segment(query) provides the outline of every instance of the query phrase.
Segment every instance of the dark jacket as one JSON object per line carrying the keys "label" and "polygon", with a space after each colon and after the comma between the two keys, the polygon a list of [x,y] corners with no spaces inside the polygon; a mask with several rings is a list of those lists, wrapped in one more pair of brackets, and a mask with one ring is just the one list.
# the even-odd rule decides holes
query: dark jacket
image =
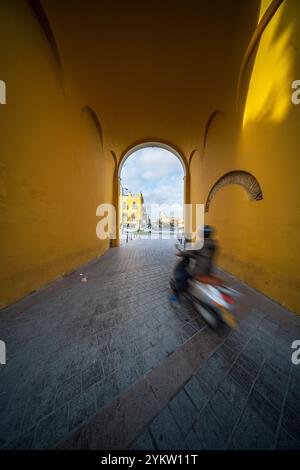
{"label": "dark jacket", "polygon": [[204,244],[202,249],[196,250],[187,250],[186,253],[190,258],[189,268],[189,272],[192,276],[201,275],[211,275],[213,264],[214,259],[217,247],[217,244],[215,240],[211,238],[204,238]]}

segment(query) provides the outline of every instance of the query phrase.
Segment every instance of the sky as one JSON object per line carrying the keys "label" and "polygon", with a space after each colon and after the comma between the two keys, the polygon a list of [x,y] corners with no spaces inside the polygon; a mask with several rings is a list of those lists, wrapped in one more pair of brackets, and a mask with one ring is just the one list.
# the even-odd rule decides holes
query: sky
{"label": "sky", "polygon": [[[133,194],[143,193],[144,199],[148,214],[149,214],[149,204],[151,204],[151,218],[157,218],[161,210],[167,215],[171,214],[177,217],[182,217],[184,181],[183,180],[184,174],[182,164],[174,154],[167,150],[156,147],[151,147],[138,150],[128,157],[123,166],[121,173],[121,181],[123,188],[127,188]],[[154,205],[164,206],[159,208]]]}

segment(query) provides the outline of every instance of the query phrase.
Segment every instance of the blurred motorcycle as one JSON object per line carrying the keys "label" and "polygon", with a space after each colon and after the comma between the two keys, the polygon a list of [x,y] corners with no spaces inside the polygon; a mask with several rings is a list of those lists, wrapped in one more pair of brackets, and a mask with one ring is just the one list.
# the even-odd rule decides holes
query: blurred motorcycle
{"label": "blurred motorcycle", "polygon": [[[187,287],[182,294],[188,301],[192,303],[193,307],[197,311],[210,327],[216,329],[223,323],[227,324],[230,328],[235,328],[237,324],[234,314],[235,303],[237,298],[239,298],[241,294],[233,288],[229,287],[220,279],[214,276],[209,275],[200,275],[189,278],[187,282]],[[174,292],[176,292],[175,269],[170,281],[170,285]],[[178,243],[175,247],[179,250],[178,256],[183,251]]]}

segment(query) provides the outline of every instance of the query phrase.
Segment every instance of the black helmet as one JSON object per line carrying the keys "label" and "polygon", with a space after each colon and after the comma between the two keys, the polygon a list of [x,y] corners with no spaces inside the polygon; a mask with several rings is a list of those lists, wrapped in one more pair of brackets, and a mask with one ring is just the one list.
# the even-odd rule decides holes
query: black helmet
{"label": "black helmet", "polygon": [[214,229],[213,227],[209,225],[205,225],[203,231],[204,229],[204,238],[208,238],[214,233]]}

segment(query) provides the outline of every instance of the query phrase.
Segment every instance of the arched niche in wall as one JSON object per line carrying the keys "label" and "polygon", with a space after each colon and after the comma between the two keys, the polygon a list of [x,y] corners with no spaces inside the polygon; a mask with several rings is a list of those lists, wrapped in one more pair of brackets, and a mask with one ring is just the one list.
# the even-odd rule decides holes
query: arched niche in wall
{"label": "arched niche in wall", "polygon": [[81,120],[82,139],[80,148],[81,170],[84,175],[88,175],[85,180],[85,184],[91,185],[93,189],[94,198],[97,205],[108,202],[108,194],[110,194],[111,186],[112,182],[110,178],[110,171],[111,167],[109,163],[109,155],[103,151],[103,134],[101,125],[98,117],[95,111],[89,106],[87,105],[82,108],[80,116]]}
{"label": "arched niche in wall", "polygon": [[26,0],[26,1],[38,23],[49,46],[55,63],[58,75],[58,78],[63,89],[64,89],[64,80],[62,63],[57,43],[50,23],[47,15],[40,1],[41,0]]}
{"label": "arched niche in wall", "polygon": [[212,127],[212,126],[218,117],[226,118],[225,117],[225,113],[224,115],[223,111],[216,109],[218,110],[214,110],[209,116],[206,123],[204,131],[203,140],[202,152],[202,156],[203,158],[205,153],[208,137],[209,133]]}
{"label": "arched niche in wall", "polygon": [[199,158],[200,160],[201,156],[201,155],[198,149],[193,149],[189,157],[189,162],[188,160],[189,166],[190,168],[191,166],[191,164],[194,158]]}
{"label": "arched niche in wall", "polygon": [[111,149],[110,153],[114,161],[115,167],[116,170],[118,166],[118,162],[117,157],[114,151],[112,150]]}
{"label": "arched niche in wall", "polygon": [[236,100],[237,104],[237,108],[239,108],[244,83],[245,79],[247,66],[249,62],[251,57],[256,49],[256,45],[257,46],[263,33],[271,20],[284,0],[273,0],[268,7],[265,12],[254,31],[252,35],[242,61],[240,68],[237,87]]}
{"label": "arched niche in wall", "polygon": [[86,107],[82,108],[81,116],[86,119],[89,124],[96,132],[97,137],[99,142],[100,150],[103,151],[103,133],[101,125],[97,115],[93,109],[89,106],[84,106]]}
{"label": "arched niche in wall", "polygon": [[242,186],[247,192],[251,201],[258,201],[263,199],[262,190],[257,180],[251,173],[244,171],[240,170],[236,170],[227,173],[220,178],[213,186],[210,191],[206,200],[205,207],[205,212],[208,212],[211,203],[217,192],[225,186],[234,184]]}

